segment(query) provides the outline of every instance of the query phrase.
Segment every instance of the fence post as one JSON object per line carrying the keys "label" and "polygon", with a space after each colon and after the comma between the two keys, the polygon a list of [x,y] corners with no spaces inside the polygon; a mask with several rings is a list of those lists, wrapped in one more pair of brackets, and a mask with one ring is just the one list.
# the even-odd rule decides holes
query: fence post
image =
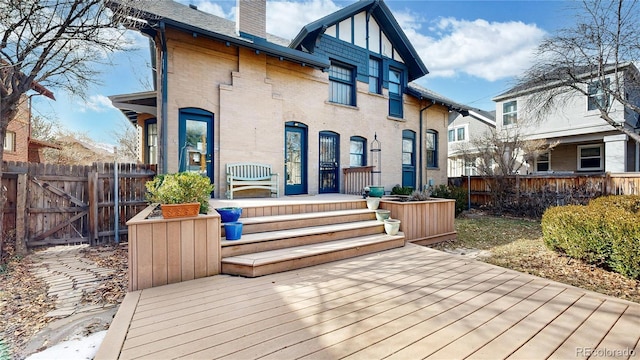
{"label": "fence post", "polygon": [[95,245],[97,241],[98,237],[98,174],[95,170],[88,173],[88,183],[89,209],[88,213],[89,223],[89,231],[90,241],[91,245]]}
{"label": "fence post", "polygon": [[28,174],[18,174],[17,185],[16,217],[16,253],[19,255],[25,255],[27,252],[26,236],[27,208],[27,190]]}

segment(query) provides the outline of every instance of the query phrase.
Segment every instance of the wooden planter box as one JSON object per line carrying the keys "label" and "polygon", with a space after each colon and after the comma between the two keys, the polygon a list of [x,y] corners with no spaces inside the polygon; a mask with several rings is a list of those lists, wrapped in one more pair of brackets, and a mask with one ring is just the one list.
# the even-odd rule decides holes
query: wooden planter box
{"label": "wooden planter box", "polygon": [[382,198],[379,208],[390,210],[391,214],[390,217],[401,220],[400,231],[404,232],[406,240],[421,245],[426,245],[456,238],[456,232],[454,227],[455,211],[455,200],[434,198],[426,201],[404,202],[389,200]]}
{"label": "wooden planter box", "polygon": [[193,217],[164,219],[160,218],[147,219],[148,215],[157,207],[156,203],[146,208],[127,222],[129,233],[128,249],[129,253],[129,291],[133,291],[168,284],[191,280],[198,278],[219,274],[221,263],[220,231],[221,227],[219,214],[198,215]]}

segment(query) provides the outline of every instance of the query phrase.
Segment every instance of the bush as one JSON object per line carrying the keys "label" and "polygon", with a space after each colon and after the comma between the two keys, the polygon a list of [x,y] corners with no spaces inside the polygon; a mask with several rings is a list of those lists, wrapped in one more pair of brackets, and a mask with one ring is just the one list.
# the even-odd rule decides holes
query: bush
{"label": "bush", "polygon": [[465,188],[452,186],[443,185],[439,185],[431,190],[431,197],[451,199],[455,200],[455,216],[457,217],[463,211],[467,208],[467,192]]}
{"label": "bush", "polygon": [[640,195],[612,195],[610,196],[604,196],[596,198],[590,201],[589,205],[595,206],[610,207],[614,207],[622,209],[632,213],[637,214],[640,210]]}
{"label": "bush", "polygon": [[543,239],[546,246],[553,250],[561,252],[573,258],[579,259],[589,263],[605,267],[631,278],[640,279],[640,217],[637,212],[640,204],[640,197],[634,196],[608,196],[591,201],[587,206],[575,205],[549,208],[544,214],[542,218]]}
{"label": "bush", "polygon": [[191,172],[181,172],[181,173],[158,175],[151,181],[147,182],[145,185],[148,192],[147,197],[148,201],[164,204],[175,204],[200,202],[200,214],[207,214],[209,207],[210,194],[214,189],[214,185],[210,183],[210,179],[197,173]]}
{"label": "bush", "polygon": [[413,187],[403,187],[398,184],[394,186],[391,191],[391,195],[411,195],[414,191]]}

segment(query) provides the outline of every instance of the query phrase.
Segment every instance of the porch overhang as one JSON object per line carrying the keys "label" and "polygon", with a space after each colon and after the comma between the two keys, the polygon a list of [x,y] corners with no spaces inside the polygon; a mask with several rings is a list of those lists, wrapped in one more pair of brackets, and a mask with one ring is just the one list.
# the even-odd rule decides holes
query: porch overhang
{"label": "porch overhang", "polygon": [[113,106],[119,109],[133,124],[137,124],[137,118],[139,114],[149,114],[157,117],[157,91],[145,91],[147,92],[142,92],[109,96]]}

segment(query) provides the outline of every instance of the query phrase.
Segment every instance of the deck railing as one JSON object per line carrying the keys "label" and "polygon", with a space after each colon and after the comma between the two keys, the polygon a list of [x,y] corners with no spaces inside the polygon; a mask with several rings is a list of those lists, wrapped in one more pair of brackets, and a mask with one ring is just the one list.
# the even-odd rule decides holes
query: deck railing
{"label": "deck railing", "polygon": [[372,178],[373,166],[364,166],[362,167],[355,167],[343,168],[343,193],[348,194],[357,195],[361,195],[364,187],[371,185]]}

